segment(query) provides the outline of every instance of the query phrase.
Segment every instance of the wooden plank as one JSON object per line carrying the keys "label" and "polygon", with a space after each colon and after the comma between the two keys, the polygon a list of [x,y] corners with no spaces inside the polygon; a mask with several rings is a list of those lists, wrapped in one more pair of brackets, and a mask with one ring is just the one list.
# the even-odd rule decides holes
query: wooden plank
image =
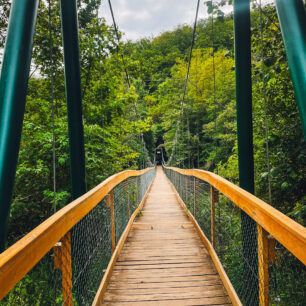
{"label": "wooden plank", "polygon": [[168,293],[166,292],[162,293],[158,293],[134,295],[133,293],[129,294],[116,294],[107,292],[104,297],[104,301],[128,301],[132,302],[143,301],[159,301],[168,299],[189,298],[194,298],[196,294],[197,296],[202,298],[207,297],[215,298],[213,297],[223,297],[227,301],[227,296],[222,288],[217,290],[200,290],[196,292],[189,290],[186,292],[182,292]]}
{"label": "wooden plank", "polygon": [[151,188],[154,181],[154,177],[143,199],[133,214],[126,227],[121,237],[108,265],[107,269],[104,274],[103,278],[99,287],[92,305],[99,305],[101,304],[103,300],[103,296],[105,292],[111,276],[112,270],[121,251],[135,219],[142,208],[150,191]]}
{"label": "wooden plank", "polygon": [[141,277],[141,278],[150,276],[153,272],[156,277],[178,276],[189,276],[204,275],[208,275],[217,274],[217,271],[213,268],[208,268],[204,269],[204,268],[200,269],[202,268],[187,269],[189,268],[182,269],[178,269],[174,268],[174,269],[169,268],[167,269],[161,269],[139,270],[135,271],[131,270],[113,270],[112,273],[113,276],[121,276],[137,278],[137,277]]}
{"label": "wooden plank", "polygon": [[112,276],[111,281],[112,282],[137,283],[149,283],[153,285],[157,283],[161,283],[178,282],[182,283],[188,281],[193,281],[200,282],[198,281],[216,280],[220,280],[220,278],[218,274],[204,274],[202,275],[195,275],[173,276],[173,275],[161,277],[157,276],[148,276],[144,278],[136,278],[121,276]]}
{"label": "wooden plank", "polygon": [[201,228],[194,217],[187,208],[177,192],[173,184],[169,181],[170,184],[173,190],[176,194],[177,198],[179,202],[194,225],[196,230],[207,249],[211,257],[218,272],[226,290],[230,298],[233,305],[237,305],[242,306],[242,304],[238,296],[227,275],[223,268],[223,267],[213,247],[203,232]]}
{"label": "wooden plank", "polygon": [[[183,251],[178,253],[177,251],[167,251],[167,254],[163,255],[160,255],[160,250],[158,253],[158,250],[149,251],[145,252],[141,250],[135,251],[134,251],[132,255],[135,256],[141,256],[141,258],[144,258],[144,256],[147,258],[153,258],[151,257],[158,258],[156,257],[161,258],[171,256],[198,256],[202,255],[205,251],[204,249],[202,250],[194,250],[186,249],[183,253]],[[123,250],[121,254],[125,256],[129,256],[131,255],[130,252]]]}
{"label": "wooden plank", "polygon": [[141,175],[153,168],[148,168],[140,171],[132,170],[128,170],[114,175],[109,178],[53,215],[0,255],[0,300],[28,273],[49,250],[77,223],[85,216],[117,185],[129,177]]}
{"label": "wooden plank", "polygon": [[133,295],[131,296],[140,295],[173,294],[177,297],[181,294],[186,295],[186,293],[191,293],[194,297],[197,293],[208,292],[213,296],[224,295],[224,288],[222,282],[218,284],[214,284],[210,286],[206,285],[198,286],[192,286],[184,287],[180,286],[174,287],[166,287],[158,288],[160,287],[148,288],[123,288],[119,286],[117,288],[113,288],[109,287],[107,292],[112,295]]}
{"label": "wooden plank", "polygon": [[[127,238],[127,242],[135,242],[135,241],[139,242],[143,242],[147,241],[146,237],[150,236],[150,241],[156,241],[160,240],[160,235],[161,231],[156,232],[153,230],[149,231],[146,231],[146,234],[141,231],[135,232],[135,231]],[[166,230],[162,236],[162,237],[165,242],[178,241],[184,240],[186,235],[186,230],[180,233],[178,232],[176,236],[174,231],[171,233],[167,233]],[[187,232],[189,236],[192,241],[198,241],[199,237],[193,232],[195,231],[190,231],[188,230]]]}
{"label": "wooden plank", "polygon": [[[205,298],[179,298],[181,299],[175,298],[162,300],[158,300],[158,305],[156,300],[154,301],[146,301],[134,302],[133,305],[146,306],[171,306],[192,305],[231,305],[231,304],[228,298],[222,297],[207,297]],[[121,302],[106,301],[103,305],[116,305],[120,304],[120,306],[124,306],[131,305],[131,302],[125,302],[121,301]]]}
{"label": "wooden plank", "polygon": [[[114,266],[108,286],[103,297],[103,305],[116,302],[121,304],[128,303],[135,305],[142,305],[154,301],[154,305],[159,305],[164,302],[166,306],[173,301],[182,305],[188,305],[197,300],[198,304],[211,304],[215,302],[221,304],[229,304],[228,295],[208,253],[200,238],[196,233],[193,223],[189,220],[184,210],[179,204],[176,197],[171,196],[171,210],[177,212],[173,214],[166,212],[169,210],[167,193],[174,193],[160,168],[157,172],[158,179],[165,184],[155,184],[157,177],[154,182],[147,200],[142,211],[144,212],[135,222]],[[152,194],[164,194],[164,197],[154,197],[156,201],[151,201]],[[151,214],[146,214],[146,209]],[[181,180],[181,188],[183,183]]]}
{"label": "wooden plank", "polygon": [[306,264],[306,228],[299,224],[268,204],[253,195],[216,174],[207,171],[194,169],[190,170],[186,170],[170,167],[164,167],[185,175],[194,176],[209,183],[217,189],[233,202],[259,224],[303,263]]}
{"label": "wooden plank", "polygon": [[179,281],[153,282],[146,283],[142,282],[133,282],[115,281],[111,281],[108,286],[109,289],[131,289],[138,288],[136,289],[145,288],[151,289],[158,288],[187,288],[200,287],[207,286],[222,285],[221,279],[217,278],[214,280],[209,280],[185,281]]}
{"label": "wooden plank", "polygon": [[134,260],[130,261],[124,260],[126,261],[121,261],[117,260],[117,264],[116,265],[117,267],[126,266],[147,266],[145,267],[152,266],[175,265],[186,264],[190,265],[193,264],[206,263],[204,262],[210,261],[210,257],[203,257],[199,259],[200,258],[196,257],[192,260],[192,259],[185,258],[181,259],[177,259],[167,260],[169,259],[164,260],[158,259],[160,260]]}
{"label": "wooden plank", "polygon": [[161,263],[152,265],[148,264],[142,265],[137,264],[123,265],[118,264],[114,267],[114,271],[117,270],[134,270],[132,271],[142,270],[159,269],[171,269],[186,268],[190,269],[192,268],[203,267],[203,263],[206,263],[211,261],[209,260],[200,262],[192,263],[183,262],[179,263],[171,263],[173,264],[165,263]]}
{"label": "wooden plank", "polygon": [[[177,240],[169,242],[167,245],[163,245],[163,248],[171,248],[169,249],[175,248],[188,247],[193,246],[201,248],[202,246],[197,243],[200,242],[196,240],[184,241],[180,240]],[[142,241],[134,242],[133,240],[132,242],[131,241],[127,242],[127,245],[132,248],[138,248],[143,249],[143,247],[140,242]],[[143,242],[143,244],[149,247],[150,248],[155,248],[155,246],[159,246],[158,241],[154,240],[156,241],[152,242],[153,243]],[[188,237],[187,235],[186,238]]]}
{"label": "wooden plank", "polygon": [[[184,222],[170,223],[170,224],[165,221],[166,222],[161,222],[155,221],[157,222],[149,222],[150,224],[147,223],[135,222],[134,226],[135,224],[135,228],[145,226],[143,227],[148,228],[152,230],[157,228],[159,229],[162,228],[180,228],[178,227],[187,228],[192,228],[193,226],[194,225],[190,222]],[[154,226],[152,229],[151,226]],[[156,228],[155,227],[156,225]]]}
{"label": "wooden plank", "polygon": [[180,255],[172,254],[174,255],[156,256],[148,254],[149,255],[144,258],[141,254],[130,255],[130,254],[123,255],[121,252],[119,260],[118,258],[118,263],[121,263],[122,261],[131,262],[129,261],[157,262],[155,261],[162,262],[175,261],[184,260],[187,262],[195,260],[206,260],[208,256],[202,256],[202,254],[192,255]]}

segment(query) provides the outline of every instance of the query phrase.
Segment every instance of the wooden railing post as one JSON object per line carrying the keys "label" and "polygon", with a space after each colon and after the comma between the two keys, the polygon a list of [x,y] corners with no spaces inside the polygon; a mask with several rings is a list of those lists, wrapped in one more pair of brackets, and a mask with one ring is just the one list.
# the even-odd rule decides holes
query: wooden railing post
{"label": "wooden railing post", "polygon": [[71,250],[71,233],[69,230],[63,237],[60,242],[56,243],[53,249],[54,251],[54,269],[60,269],[62,273],[62,283],[63,305],[66,306],[73,306],[72,289],[72,273]]}
{"label": "wooden railing post", "polygon": [[179,176],[179,184],[180,188],[179,186],[180,194],[180,195],[183,200],[183,181],[182,183],[183,178],[181,174]]}
{"label": "wooden railing post", "polygon": [[189,176],[186,176],[186,204],[188,207],[188,200],[189,186]]}
{"label": "wooden railing post", "polygon": [[215,247],[215,205],[218,201],[218,192],[214,187],[210,185],[210,195],[211,213],[211,242],[214,249]]}
{"label": "wooden railing post", "polygon": [[115,226],[115,219],[114,202],[114,190],[111,190],[109,194],[106,199],[106,203],[107,207],[110,207],[111,215],[111,225],[112,243],[112,251],[113,253],[116,247],[116,243]]}
{"label": "wooden railing post", "polygon": [[193,202],[194,206],[193,213],[195,220],[196,218],[196,208],[197,200],[196,202],[197,190],[197,181],[195,177],[194,178],[194,204]]}
{"label": "wooden railing post", "polygon": [[72,292],[72,271],[71,250],[71,233],[69,230],[62,239],[62,276],[63,298],[63,305],[66,306],[71,306],[73,305]]}
{"label": "wooden railing post", "polygon": [[138,177],[136,177],[135,181],[135,185],[136,197],[135,199],[136,203],[136,207],[138,204]]}
{"label": "wooden railing post", "polygon": [[268,234],[258,223],[257,225],[258,247],[258,268],[259,290],[259,305],[262,306],[268,306],[269,304],[269,249],[269,245]]}
{"label": "wooden railing post", "polygon": [[127,193],[127,207],[128,219],[130,219],[130,203],[129,188],[129,184],[128,180],[126,180],[124,186]]}

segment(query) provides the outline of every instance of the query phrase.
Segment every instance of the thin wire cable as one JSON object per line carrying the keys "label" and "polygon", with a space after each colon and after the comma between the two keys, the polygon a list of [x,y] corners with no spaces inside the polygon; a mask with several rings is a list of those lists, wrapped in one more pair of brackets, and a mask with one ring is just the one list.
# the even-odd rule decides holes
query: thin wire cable
{"label": "thin wire cable", "polygon": [[[219,104],[216,99],[216,78],[215,59],[215,36],[214,17],[214,13],[212,9],[211,17],[212,23],[211,21],[212,27],[212,49],[213,69],[213,92],[214,112],[214,143],[215,151],[217,148],[217,138],[216,140],[217,132],[217,105],[219,105]],[[213,162],[214,164],[215,157],[213,157]],[[218,166],[216,169],[216,170],[218,174]]]}
{"label": "thin wire cable", "polygon": [[[199,167],[199,147],[200,143],[199,138],[199,117],[197,114],[197,121],[196,126],[197,134],[197,167],[198,169]],[[196,56],[195,73],[196,84],[198,81],[198,56]],[[195,84],[196,90],[196,97],[197,99],[199,95],[200,97],[201,92],[200,88],[196,85]],[[195,166],[195,162],[193,159],[193,168],[196,168]]]}
{"label": "thin wire cable", "polygon": [[216,119],[216,81],[215,64],[215,44],[214,39],[215,41],[214,30],[214,14],[212,10],[212,18],[211,16],[212,24],[212,50],[213,68],[213,92],[214,110],[214,119],[215,135],[216,133],[216,124],[217,126]]}
{"label": "thin wire cable", "polygon": [[191,166],[191,153],[190,138],[190,124],[189,122],[188,109],[186,113],[187,126],[187,130],[188,144],[188,167],[190,170]]}
{"label": "thin wire cable", "polygon": [[[180,117],[183,112],[184,102],[187,88],[188,84],[189,75],[191,63],[193,47],[194,47],[195,37],[196,32],[198,15],[199,9],[200,0],[197,0],[197,3],[196,12],[193,30],[191,46],[188,63],[187,72],[185,80],[183,95],[180,106]],[[178,136],[178,132],[181,119],[180,121],[180,118],[177,122],[177,126],[173,143],[172,148],[171,156],[170,157],[167,164],[170,164],[173,158],[174,148],[177,142]]]}
{"label": "thin wire cable", "polygon": [[200,135],[199,126],[199,122],[200,120],[198,115],[197,118],[198,116],[197,120],[198,118],[197,123],[197,133],[198,137],[197,142],[197,166],[198,170],[200,168],[199,163],[200,165]]}
{"label": "thin wire cable", "polygon": [[[112,18],[116,36],[118,44],[117,47],[117,53],[119,54],[120,39],[118,31],[118,28],[116,23],[114,14],[111,2],[111,0],[108,0],[108,2]],[[146,145],[144,140],[143,133],[140,133],[140,138],[143,150],[143,155],[149,165],[153,165],[150,159]],[[130,87],[130,81],[127,69],[126,64],[124,57],[122,53],[120,53],[120,55],[122,60],[124,71],[125,71],[126,79],[129,89]],[[139,119],[136,103],[134,102],[133,104],[136,118]]]}
{"label": "thin wire cable", "polygon": [[[269,21],[279,30],[277,31],[281,31],[281,30],[278,24],[276,24],[270,16],[263,11],[262,10],[262,14],[266,16],[265,17],[269,19]],[[259,3],[258,0],[255,0],[255,2],[256,2],[258,6],[262,7],[262,5],[261,0],[259,0]]]}
{"label": "thin wire cable", "polygon": [[[112,18],[116,36],[118,44],[117,47],[117,53],[119,53],[120,39],[118,31],[118,28],[115,19],[111,2],[111,0],[108,0],[108,2]],[[122,62],[123,64],[126,77],[126,80],[129,88],[130,88],[130,84],[128,72],[126,66],[125,60],[123,55],[121,52],[120,56],[121,55]]]}
{"label": "thin wire cable", "polygon": [[266,148],[267,169],[268,171],[268,185],[269,203],[271,206],[272,202],[272,194],[271,185],[270,166],[270,160],[269,143],[268,139],[269,131],[268,124],[267,111],[266,90],[265,72],[264,57],[264,53],[263,32],[263,28],[262,9],[262,5],[261,0],[259,0],[260,18],[260,22],[261,42],[261,54],[262,70],[263,90],[264,111],[265,136]]}
{"label": "thin wire cable", "polygon": [[52,34],[51,17],[51,0],[48,0],[48,5],[49,31],[49,43],[50,41],[49,49],[50,49],[49,53],[51,72],[50,70],[51,86],[51,105],[52,115],[51,113],[52,121],[52,155],[53,175],[53,200],[54,212],[56,212],[56,145],[55,124],[55,115],[54,94],[54,72],[53,51],[53,38]]}
{"label": "thin wire cable", "polygon": [[[100,86],[100,90],[101,108],[101,122],[102,134],[103,136],[102,141],[105,142],[105,136],[104,123],[103,104],[103,98],[102,79],[102,74],[101,63],[99,60],[99,69],[98,67]],[[99,37],[98,38],[98,44],[99,50],[100,52],[102,48],[100,39],[102,35],[101,34],[99,21],[99,17],[98,8],[96,12],[97,24],[97,33]],[[104,146],[101,147],[104,148]]]}
{"label": "thin wire cable", "polygon": [[193,30],[192,41],[191,45],[191,49],[189,55],[188,65],[187,72],[184,89],[182,103],[183,105],[185,97],[188,83],[190,69],[192,56],[193,46],[194,48],[195,37],[197,25],[197,23],[199,8],[200,0],[198,0],[197,3],[196,13],[194,25]]}

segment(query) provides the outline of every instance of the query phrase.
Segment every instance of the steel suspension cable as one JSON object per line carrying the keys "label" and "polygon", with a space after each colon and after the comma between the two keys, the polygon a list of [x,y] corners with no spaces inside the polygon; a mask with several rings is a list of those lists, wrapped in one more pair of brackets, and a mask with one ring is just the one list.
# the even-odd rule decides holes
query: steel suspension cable
{"label": "steel suspension cable", "polygon": [[[196,119],[197,119],[196,123],[196,127],[197,143],[197,168],[199,168],[199,143],[200,145],[199,136],[199,117],[200,116],[196,115]],[[196,83],[197,83],[198,79],[198,57],[196,57],[195,72],[196,76],[195,74]],[[196,85],[196,98],[198,98],[200,93],[200,88]],[[196,168],[194,158],[193,160],[193,168]]]}
{"label": "steel suspension cable", "polygon": [[[194,45],[196,33],[197,23],[199,8],[200,0],[197,0],[197,4],[196,11],[195,19],[193,29],[192,39],[190,52],[189,55],[187,70],[186,79],[185,77],[185,82],[184,86],[183,95],[180,106],[180,118],[183,113],[184,103],[186,92],[188,84],[189,75],[191,63],[192,55],[192,53]],[[174,148],[177,142],[178,136],[178,132],[181,119],[179,118],[177,122],[177,125],[173,143],[171,155],[168,162],[166,163],[170,165],[172,161],[174,152]]]}
{"label": "steel suspension cable", "polygon": [[264,44],[263,39],[264,41],[263,32],[263,21],[262,4],[261,0],[259,0],[260,20],[260,24],[261,46],[261,58],[262,72],[263,90],[264,112],[265,137],[266,151],[266,158],[268,174],[268,188],[269,200],[269,204],[272,205],[272,196],[271,185],[270,164],[270,158],[269,145],[269,141],[268,139],[269,131],[267,113],[267,109],[266,88],[265,72],[264,55]]}
{"label": "steel suspension cable", "polygon": [[[118,44],[117,47],[117,54],[119,55],[120,38],[119,36],[118,29],[113,10],[111,2],[111,0],[108,0],[108,2],[112,18],[115,32]],[[144,140],[143,133],[140,133],[140,138],[143,150],[143,154],[149,165],[152,165],[152,163],[150,159],[146,145]],[[123,66],[125,72],[126,78],[127,83],[129,88],[131,87],[130,84],[130,80],[127,69],[125,60],[123,54],[121,53],[120,55],[122,60]],[[133,104],[135,112],[136,118],[140,119],[139,114],[138,116],[137,106],[135,102]]]}
{"label": "steel suspension cable", "polygon": [[216,119],[216,79],[215,62],[215,43],[214,26],[214,14],[212,10],[212,18],[211,16],[212,23],[211,21],[212,27],[212,50],[213,68],[213,92],[214,110],[214,119],[215,135],[216,133],[216,124],[217,126]]}
{"label": "steel suspension cable", "polygon": [[50,66],[51,92],[51,103],[52,131],[52,154],[53,176],[53,200],[54,212],[56,212],[56,145],[55,124],[55,115],[54,94],[54,71],[53,50],[53,42],[51,18],[51,0],[48,0],[48,11],[49,39],[49,52]]}
{"label": "steel suspension cable", "polygon": [[[118,43],[117,48],[118,53],[119,53],[120,37],[119,38],[118,28],[115,19],[111,2],[111,0],[108,0],[108,2],[112,18],[113,22],[113,24],[117,40]],[[120,56],[121,55],[122,62],[123,64],[126,77],[126,79],[129,89],[130,87],[130,82],[128,72],[126,66],[125,60],[123,55],[121,52]]]}
{"label": "steel suspension cable", "polygon": [[[216,151],[217,147],[217,138],[216,140],[217,132],[217,104],[219,104],[216,99],[216,77],[215,58],[215,36],[214,17],[214,12],[212,9],[211,17],[212,23],[211,21],[212,27],[212,50],[213,70],[213,92],[214,112],[214,148]],[[215,155],[213,158],[213,164],[214,166]],[[218,167],[216,170],[217,174],[218,172]]]}
{"label": "steel suspension cable", "polygon": [[[100,87],[101,108],[101,121],[102,133],[103,137],[102,140],[105,144],[105,134],[104,123],[103,104],[103,99],[102,80],[102,74],[101,63],[99,60],[99,66],[98,71],[99,75]],[[99,50],[100,52],[102,48],[100,39],[102,35],[100,30],[99,15],[98,10],[97,8],[96,15],[97,21],[97,25],[98,43]],[[101,147],[104,148],[104,146]]]}

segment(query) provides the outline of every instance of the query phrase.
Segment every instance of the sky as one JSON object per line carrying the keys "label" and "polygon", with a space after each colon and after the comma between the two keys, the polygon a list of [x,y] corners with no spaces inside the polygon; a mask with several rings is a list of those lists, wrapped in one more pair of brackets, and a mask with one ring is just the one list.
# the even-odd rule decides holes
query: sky
{"label": "sky", "polygon": [[[193,24],[196,10],[197,0],[111,0],[112,5],[117,25],[120,31],[125,33],[124,40],[136,40],[140,38],[147,37],[156,36],[161,33],[168,30],[173,30],[178,24]],[[100,16],[105,17],[108,24],[112,24],[112,21],[107,0],[103,0],[99,12]],[[204,5],[204,0],[200,0],[199,19],[207,17],[207,9]],[[230,12],[233,7],[225,7],[225,12]],[[262,3],[271,2],[274,0],[262,0]]]}
{"label": "sky", "polygon": [[[112,5],[117,25],[120,30],[125,33],[124,40],[135,40],[144,37],[156,36],[164,31],[173,29],[180,24],[193,24],[195,16],[197,0],[112,0]],[[99,12],[101,16],[105,17],[108,24],[112,24],[112,22],[107,0],[102,0],[102,4]],[[203,3],[205,1],[200,0],[199,19],[203,18],[207,16],[207,10]]]}
{"label": "sky", "polygon": [[[145,37],[149,37],[156,36],[165,31],[172,30],[181,24],[186,24],[193,25],[196,10],[197,0],[111,0],[116,21],[120,31],[125,33],[123,40],[136,40]],[[105,17],[108,24],[112,26],[112,21],[108,4],[108,0],[103,0],[99,12],[100,16]],[[207,18],[207,9],[204,4],[204,0],[200,0],[199,14],[198,19]],[[232,11],[232,7],[225,7],[225,13]],[[266,2],[272,2],[275,0],[261,0],[264,5]],[[1,54],[3,50],[0,49],[0,59],[3,58]],[[215,0],[216,2],[221,0]],[[259,2],[260,0],[254,0]]]}

